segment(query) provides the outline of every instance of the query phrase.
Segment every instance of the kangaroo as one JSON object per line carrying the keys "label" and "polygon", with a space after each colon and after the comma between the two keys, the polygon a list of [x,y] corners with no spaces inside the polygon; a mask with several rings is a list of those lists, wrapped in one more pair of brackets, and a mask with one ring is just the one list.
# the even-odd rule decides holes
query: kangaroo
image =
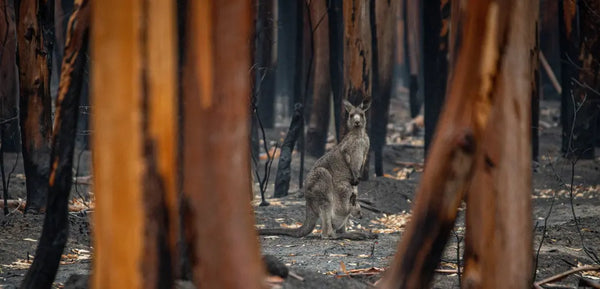
{"label": "kangaroo", "polygon": [[350,102],[344,100],[344,106],[348,114],[347,124],[348,132],[339,144],[316,161],[306,177],[305,184],[306,214],[302,227],[291,229],[282,228],[262,229],[258,230],[260,235],[286,235],[299,238],[309,235],[315,227],[320,217],[322,230],[321,236],[325,239],[346,239],[361,240],[378,237],[376,234],[361,232],[346,232],[346,224],[350,215],[361,218],[361,210],[357,200],[359,177],[366,160],[369,149],[369,139],[365,129],[366,125],[365,111],[369,108],[370,102],[364,103],[357,107],[353,106]]}

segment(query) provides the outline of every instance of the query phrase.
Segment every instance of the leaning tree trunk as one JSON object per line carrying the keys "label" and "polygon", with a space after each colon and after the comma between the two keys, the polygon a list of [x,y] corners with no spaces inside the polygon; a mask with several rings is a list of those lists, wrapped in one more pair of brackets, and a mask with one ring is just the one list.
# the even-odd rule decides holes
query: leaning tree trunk
{"label": "leaning tree trunk", "polygon": [[4,168],[3,155],[9,145],[14,150],[18,142],[13,141],[18,138],[10,136],[18,130],[18,109],[17,105],[18,89],[18,83],[16,61],[16,36],[14,2],[7,0],[0,0],[0,18],[5,20],[0,22],[0,38],[2,41],[0,44],[2,51],[0,54],[0,166],[0,170],[2,174],[2,186],[4,205],[4,213],[8,215],[8,200],[9,196],[4,173]]}
{"label": "leaning tree trunk", "polygon": [[470,0],[464,15],[462,38],[447,94],[447,98],[419,187],[411,221],[400,244],[394,260],[383,281],[382,288],[425,288],[431,280],[455,221],[458,208],[468,188],[467,224],[465,287],[470,288],[530,288],[532,267],[531,188],[530,111],[533,54],[531,52],[535,45],[535,22],[537,11],[537,1],[497,1]]}
{"label": "leaning tree trunk", "polygon": [[433,137],[445,96],[448,71],[448,63],[449,23],[451,0],[432,0],[423,2],[423,20],[424,30],[423,57],[424,67],[423,71],[424,83],[426,83],[423,88],[424,92],[424,115],[425,133],[424,142],[426,155]]}
{"label": "leaning tree trunk", "polygon": [[53,27],[53,15],[54,7],[50,7],[51,1],[31,0],[22,0],[18,8],[17,27],[18,59],[20,90],[20,118],[24,169],[26,178],[27,200],[25,211],[40,212],[44,210],[48,189],[48,178],[50,167],[51,105],[50,82],[52,44],[54,40],[52,35]]}
{"label": "leaning tree trunk", "polygon": [[312,2],[310,6],[310,14],[312,25],[313,47],[314,51],[313,58],[314,66],[312,81],[313,88],[312,104],[306,138],[306,149],[307,153],[315,157],[319,157],[324,154],[330,117],[331,101],[331,86],[330,63],[329,26],[326,1],[321,0]]}
{"label": "leaning tree trunk", "polygon": [[35,258],[22,283],[20,288],[51,288],[53,283],[64,248],[69,234],[68,223],[68,209],[69,195],[72,183],[72,169],[76,130],[79,107],[79,98],[81,90],[88,43],[88,34],[90,18],[90,4],[88,0],[77,0],[75,4],[75,10],[70,18],[65,43],[65,55],[61,71],[61,80],[56,105],[56,113],[52,138],[52,164],[49,182],[47,212],[44,221],[42,234],[36,251]]}
{"label": "leaning tree trunk", "polygon": [[586,1],[584,5],[578,5],[576,1],[563,0],[559,2],[559,16],[562,82],[561,120],[562,126],[562,152],[569,157],[575,158],[594,159],[594,140],[596,120],[600,98],[597,94],[600,89],[600,81],[598,74],[600,69],[597,64],[600,59],[600,37],[597,32],[600,27],[600,20],[597,14],[600,9],[600,1]]}
{"label": "leaning tree trunk", "polygon": [[94,129],[93,154],[96,200],[94,223],[94,268],[92,284],[95,288],[166,288],[172,285],[176,252],[175,243],[178,233],[178,220],[176,190],[176,120],[177,104],[175,91],[176,70],[175,1],[137,1],[103,0],[93,2],[92,42],[93,46],[93,104],[98,113],[92,115]]}
{"label": "leaning tree trunk", "polygon": [[[251,34],[252,8],[250,1],[242,0],[223,1],[189,1],[186,54],[184,70],[185,133],[184,148],[184,191],[183,210],[186,236],[191,250],[194,281],[199,288],[262,288],[263,269],[259,255],[259,247],[250,206],[247,197],[250,189],[248,128],[250,83],[248,72],[250,68],[250,44],[248,40]],[[205,59],[215,60],[207,63]]]}
{"label": "leaning tree trunk", "polygon": [[398,1],[388,2],[383,1],[371,0],[370,14],[372,41],[373,68],[372,75],[373,83],[372,90],[373,100],[371,114],[371,146],[374,153],[375,161],[375,172],[377,176],[383,176],[383,150],[386,140],[387,127],[389,116],[389,109],[391,94],[394,65],[394,53],[396,17],[396,12],[400,4]]}

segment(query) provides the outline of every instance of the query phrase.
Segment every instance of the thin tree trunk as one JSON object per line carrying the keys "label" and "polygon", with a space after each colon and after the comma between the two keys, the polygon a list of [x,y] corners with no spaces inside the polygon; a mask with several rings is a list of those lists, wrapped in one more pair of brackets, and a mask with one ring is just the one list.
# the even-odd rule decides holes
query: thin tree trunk
{"label": "thin tree trunk", "polygon": [[[298,49],[302,50],[300,45],[296,44],[297,38],[297,32],[303,29],[296,26],[298,22],[297,18],[299,14],[297,10],[304,3],[297,3],[301,1],[278,0],[278,16],[277,57],[276,80],[276,95],[284,100],[287,98],[288,102],[283,104],[285,110],[291,114],[293,110],[296,90],[295,88],[296,76],[296,58]],[[272,124],[264,123],[265,128],[272,128]]]}
{"label": "thin tree trunk", "polygon": [[448,49],[450,6],[452,0],[423,1],[423,13],[424,35],[423,54],[424,68],[423,72],[424,76],[424,81],[427,85],[424,86],[424,114],[425,132],[424,143],[426,156],[433,137],[445,96],[448,71]]}
{"label": "thin tree trunk", "polygon": [[343,125],[342,120],[342,115],[344,111],[342,105],[344,86],[344,46],[343,42],[344,36],[344,24],[342,12],[343,8],[343,0],[327,0],[328,2],[329,38],[330,50],[330,74],[333,98],[333,106],[335,129],[336,138],[338,142],[341,141],[340,128]]}
{"label": "thin tree trunk", "polygon": [[83,70],[88,42],[88,34],[90,18],[90,5],[88,0],[78,0],[75,4],[75,10],[69,20],[69,27],[66,38],[65,55],[64,61],[61,66],[61,81],[56,104],[56,114],[52,139],[52,167],[49,180],[47,211],[44,221],[42,234],[36,251],[35,258],[22,283],[20,288],[51,288],[69,234],[68,221],[68,209],[69,195],[72,183],[72,170],[80,91],[82,87]]}
{"label": "thin tree trunk", "polygon": [[17,28],[18,58],[20,89],[20,117],[24,168],[26,179],[27,197],[26,212],[41,212],[45,210],[48,188],[48,177],[50,166],[51,106],[50,81],[52,46],[53,39],[47,39],[52,37],[53,25],[52,13],[54,9],[52,1],[22,0],[18,9]]}
{"label": "thin tree trunk", "polygon": [[404,9],[405,13],[406,28],[406,51],[407,65],[409,77],[409,91],[410,113],[413,118],[419,114],[424,101],[418,92],[419,88],[419,78],[421,62],[421,44],[420,46],[421,15],[420,2],[417,0],[406,0],[405,5],[406,9]]}
{"label": "thin tree trunk", "polygon": [[325,147],[327,140],[327,133],[329,128],[331,95],[330,54],[329,37],[329,24],[327,14],[327,4],[325,0],[320,0],[311,2],[310,12],[312,21],[314,56],[314,75],[312,83],[313,89],[312,106],[310,112],[309,124],[306,137],[306,151],[312,156],[319,157],[325,153]]}
{"label": "thin tree trunk", "polygon": [[[188,10],[188,24],[184,78],[185,121],[184,160],[184,212],[187,240],[190,245],[195,283],[203,288],[263,288],[261,283],[263,272],[251,209],[247,196],[250,189],[248,132],[250,81],[248,74],[250,67],[250,43],[252,20],[252,3],[244,0],[223,1],[191,1]],[[214,59],[207,63],[204,59]]]}
{"label": "thin tree trunk", "polygon": [[138,1],[102,0],[93,2],[92,30],[94,107],[99,113],[93,114],[93,158],[96,199],[94,222],[95,235],[94,242],[94,268],[92,284],[94,288],[166,288],[172,285],[176,260],[175,245],[178,234],[178,220],[176,190],[176,114],[177,110],[176,91],[176,70],[175,1]]}
{"label": "thin tree trunk", "polygon": [[392,85],[394,62],[389,60],[394,58],[395,33],[394,29],[396,25],[396,12],[400,3],[396,1],[390,2],[370,0],[371,10],[371,26],[373,58],[373,85],[372,89],[373,99],[371,114],[371,127],[370,142],[375,158],[375,172],[377,176],[383,176],[383,150],[386,140],[387,127],[389,116],[389,109]]}
{"label": "thin tree trunk", "polygon": [[[441,115],[437,134],[433,141],[418,190],[412,217],[392,264],[385,277],[381,288],[425,288],[431,280],[455,221],[458,208],[470,183],[480,183],[469,192],[468,220],[481,220],[478,227],[469,222],[467,247],[469,251],[468,262],[478,261],[482,272],[468,263],[464,285],[469,288],[529,288],[531,284],[531,221],[530,193],[531,187],[530,114],[532,65],[533,61],[531,52],[535,41],[535,19],[536,1],[495,1],[469,0],[464,21],[461,44],[453,71],[453,76],[447,91],[447,100]],[[488,250],[479,250],[482,244],[489,244]],[[483,230],[481,235],[473,231],[473,227]],[[486,202],[473,201],[477,195]]]}
{"label": "thin tree trunk", "polygon": [[288,195],[289,185],[291,178],[291,167],[292,155],[294,148],[296,142],[300,136],[302,127],[302,119],[303,109],[301,103],[296,105],[294,112],[288,131],[281,147],[281,151],[276,175],[274,193],[274,197],[278,198],[283,197]]}

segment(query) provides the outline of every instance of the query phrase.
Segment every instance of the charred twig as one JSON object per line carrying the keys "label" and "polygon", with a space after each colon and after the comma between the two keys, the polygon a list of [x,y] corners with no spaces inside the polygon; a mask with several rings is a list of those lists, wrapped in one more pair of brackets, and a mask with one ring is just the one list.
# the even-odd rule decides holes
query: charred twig
{"label": "charred twig", "polygon": [[584,286],[593,288],[600,289],[600,284],[599,282],[595,282],[591,280],[583,278],[582,277],[579,281],[578,286]]}
{"label": "charred twig", "polygon": [[547,228],[547,223],[551,214],[556,198],[556,196],[554,195],[551,202],[549,210],[544,219],[544,224],[542,230],[542,236],[536,252],[534,264],[533,275],[532,281],[536,279],[539,256],[540,251],[544,241]]}
{"label": "charred twig", "polygon": [[359,200],[359,201],[361,208],[363,208],[369,211],[376,213],[391,214],[391,213],[380,209],[373,206],[369,204],[361,202],[363,201],[361,200]]}

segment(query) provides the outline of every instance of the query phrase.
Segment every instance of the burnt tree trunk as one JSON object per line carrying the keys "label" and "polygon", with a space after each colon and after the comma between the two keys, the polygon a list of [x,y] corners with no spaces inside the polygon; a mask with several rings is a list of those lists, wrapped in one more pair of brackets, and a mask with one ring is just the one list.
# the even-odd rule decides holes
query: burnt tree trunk
{"label": "burnt tree trunk", "polygon": [[423,71],[424,81],[424,111],[425,137],[424,136],[425,155],[427,155],[444,101],[446,89],[448,70],[448,52],[449,34],[450,0],[434,0],[423,2],[423,20],[424,30],[423,57],[424,67]]}
{"label": "burnt tree trunk", "polygon": [[[344,61],[344,88],[343,97],[354,105],[358,105],[364,102],[370,102],[372,99],[372,59],[370,15],[370,6],[368,2],[364,1],[343,0],[343,7],[344,31],[344,49],[343,53]],[[347,131],[346,123],[347,113],[341,106],[342,115],[339,129],[342,140]],[[369,157],[367,157],[362,175],[363,180],[368,179]],[[367,130],[370,123],[370,117],[367,117]]]}
{"label": "burnt tree trunk", "polygon": [[52,14],[54,7],[50,5],[53,1],[29,0],[22,0],[19,4],[17,15],[17,38],[20,91],[20,116],[23,160],[26,179],[27,197],[26,212],[43,212],[45,207],[48,189],[48,178],[50,167],[51,105],[50,83],[51,61],[53,37],[53,21]]}
{"label": "burnt tree trunk", "polygon": [[288,195],[289,185],[291,178],[291,167],[292,155],[295,144],[302,133],[303,109],[302,104],[297,104],[287,133],[282,145],[279,160],[275,181],[274,197],[278,198],[283,197]]}
{"label": "burnt tree trunk", "polygon": [[[293,110],[294,99],[296,91],[296,72],[298,69],[296,65],[297,50],[302,50],[302,46],[297,43],[298,36],[297,35],[298,31],[302,31],[302,27],[298,27],[298,22],[302,23],[297,18],[299,14],[298,8],[303,6],[303,1],[278,0],[278,16],[277,57],[276,80],[276,92],[277,96],[282,98],[283,108],[291,113]],[[264,123],[265,128],[272,128],[273,124]],[[287,97],[287,103],[283,102]]]}
{"label": "burnt tree trunk", "polygon": [[271,128],[274,126],[275,90],[275,74],[276,62],[274,50],[276,28],[274,5],[276,0],[259,0],[258,2],[255,37],[256,37],[254,65],[255,83],[254,87],[257,100],[257,112],[263,123],[266,127]]}
{"label": "burnt tree trunk", "polygon": [[387,127],[389,116],[389,109],[392,85],[394,62],[389,60],[394,59],[395,29],[396,23],[396,14],[399,4],[397,1],[390,2],[370,0],[370,20],[372,40],[372,60],[373,64],[372,81],[372,94],[373,100],[371,114],[371,127],[370,139],[371,147],[374,153],[375,161],[375,172],[376,176],[383,176],[383,150],[386,140]]}
{"label": "burnt tree trunk", "polygon": [[[92,115],[94,131],[93,146],[93,159],[96,199],[94,222],[95,235],[94,242],[94,268],[92,284],[94,288],[166,288],[172,285],[176,260],[176,242],[178,234],[178,221],[176,185],[176,142],[177,138],[176,63],[175,8],[174,1],[138,1],[102,0],[93,2],[92,33],[93,57],[93,83],[94,106],[100,113]],[[207,63],[191,62],[200,68]]]}
{"label": "burnt tree trunk", "polygon": [[52,141],[52,153],[51,157],[52,165],[49,182],[47,210],[44,222],[42,234],[36,251],[35,258],[22,283],[20,288],[51,288],[69,234],[68,221],[68,209],[69,195],[72,183],[72,170],[80,91],[82,87],[83,70],[88,43],[88,34],[90,18],[90,4],[88,0],[77,0],[75,4],[75,10],[69,20],[69,27],[66,37],[64,60],[61,66],[61,80],[56,105],[56,111]]}
{"label": "burnt tree trunk", "polygon": [[447,100],[432,144],[419,187],[411,219],[394,260],[383,281],[381,288],[426,288],[430,282],[454,223],[459,206],[468,188],[466,257],[465,288],[530,288],[532,264],[531,188],[530,111],[533,58],[532,50],[535,46],[535,22],[537,11],[537,1],[495,1],[469,0],[462,27],[462,40],[453,71],[453,76],[447,91]]}
{"label": "burnt tree trunk", "polygon": [[331,85],[330,64],[329,23],[327,15],[327,5],[326,1],[313,1],[310,6],[310,16],[312,20],[312,30],[314,55],[313,59],[314,63],[314,67],[312,81],[312,104],[306,138],[306,150],[308,154],[315,157],[319,157],[325,153],[325,148],[330,117],[331,101]]}
{"label": "burnt tree trunk", "polygon": [[[20,143],[19,141],[20,135],[18,125],[18,89],[19,85],[18,80],[17,62],[16,53],[16,30],[14,1],[6,0],[0,1],[0,44],[2,51],[0,54],[0,120],[1,148],[3,152],[18,152]],[[7,194],[6,189],[3,193]]]}
{"label": "burnt tree trunk", "polygon": [[[259,247],[250,206],[247,197],[250,189],[248,132],[250,81],[248,74],[251,64],[249,39],[251,35],[252,19],[252,3],[244,0],[223,1],[190,1],[184,73],[185,125],[184,156],[184,192],[183,209],[186,237],[191,251],[194,281],[199,288],[262,288],[263,269],[259,254]],[[203,59],[214,59],[213,63],[206,63]]]}
{"label": "burnt tree trunk", "polygon": [[337,141],[341,141],[341,137],[339,128],[343,125],[342,120],[342,115],[344,111],[342,104],[344,89],[344,31],[343,8],[343,0],[327,0],[328,6],[329,34],[330,73],[333,101],[333,108],[335,128],[335,133]]}
{"label": "burnt tree trunk", "polygon": [[595,127],[600,97],[596,94],[600,87],[600,80],[598,76],[600,68],[597,63],[600,58],[600,38],[597,32],[600,27],[600,20],[596,14],[600,7],[600,3],[596,1],[586,1],[584,5],[575,1],[564,0],[559,2],[559,18],[560,36],[562,83],[561,119],[562,127],[562,151],[567,157],[589,159],[594,159],[594,143]]}
{"label": "burnt tree trunk", "polygon": [[406,50],[405,49],[409,81],[409,94],[410,114],[413,118],[419,115],[423,102],[423,100],[419,93],[419,76],[421,68],[421,32],[421,16],[420,1],[416,0],[406,0],[405,3],[404,15],[405,20]]}

